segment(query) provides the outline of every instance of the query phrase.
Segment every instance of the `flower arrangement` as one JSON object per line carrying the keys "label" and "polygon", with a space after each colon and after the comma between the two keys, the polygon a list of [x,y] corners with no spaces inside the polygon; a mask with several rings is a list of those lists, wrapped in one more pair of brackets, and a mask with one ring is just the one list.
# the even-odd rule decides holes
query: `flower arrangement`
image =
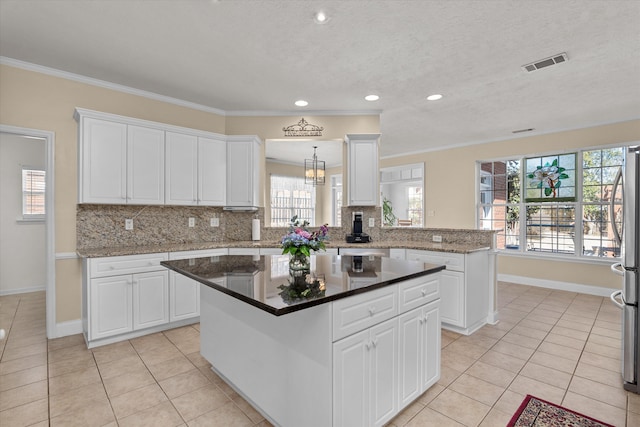
{"label": "flower arrangement", "polygon": [[322,225],[318,231],[310,232],[307,229],[309,222],[305,220],[301,223],[296,214],[291,220],[288,233],[282,239],[281,243],[283,251],[282,254],[290,254],[294,257],[302,255],[307,256],[311,256],[311,251],[326,250],[325,243],[328,239],[328,229],[327,224]]}

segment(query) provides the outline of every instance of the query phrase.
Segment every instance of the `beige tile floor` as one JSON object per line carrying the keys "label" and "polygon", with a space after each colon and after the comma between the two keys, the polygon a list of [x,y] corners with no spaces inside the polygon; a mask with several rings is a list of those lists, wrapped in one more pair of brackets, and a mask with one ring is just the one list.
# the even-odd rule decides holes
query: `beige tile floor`
{"label": "beige tile floor", "polygon": [[[7,339],[0,341],[0,426],[195,426],[271,426],[266,420],[209,369],[209,365],[199,354],[199,335],[198,324],[88,350],[80,334],[47,341],[45,333],[45,294],[40,292],[0,297],[0,326],[8,331]],[[388,426],[504,426],[526,394],[532,394],[621,427],[640,426],[640,396],[622,390],[620,375],[620,312],[605,298],[504,283],[499,283],[500,322],[494,326],[487,326],[468,337],[445,331],[442,335],[442,379],[391,422]]]}

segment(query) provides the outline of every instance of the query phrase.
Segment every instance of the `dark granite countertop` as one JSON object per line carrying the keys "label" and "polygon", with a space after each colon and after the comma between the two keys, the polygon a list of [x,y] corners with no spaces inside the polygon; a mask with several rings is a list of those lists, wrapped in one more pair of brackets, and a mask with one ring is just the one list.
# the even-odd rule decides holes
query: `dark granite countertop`
{"label": "dark granite countertop", "polygon": [[[181,243],[161,245],[139,246],[106,247],[76,250],[79,257],[88,258],[130,255],[169,252],[173,252],[228,248],[280,248],[280,241],[227,241],[223,242],[209,242]],[[327,248],[391,248],[424,250],[465,254],[489,249],[489,247],[469,244],[400,241],[382,241],[366,243],[347,243],[343,241],[332,241],[327,244]]]}
{"label": "dark granite countertop", "polygon": [[381,257],[338,256],[325,254],[311,256],[311,270],[307,273],[292,273],[289,269],[289,255],[245,256],[218,256],[168,261],[162,261],[162,265],[216,290],[277,316],[301,310],[361,293],[367,292],[407,280],[435,273],[446,267],[414,261],[407,261]]}

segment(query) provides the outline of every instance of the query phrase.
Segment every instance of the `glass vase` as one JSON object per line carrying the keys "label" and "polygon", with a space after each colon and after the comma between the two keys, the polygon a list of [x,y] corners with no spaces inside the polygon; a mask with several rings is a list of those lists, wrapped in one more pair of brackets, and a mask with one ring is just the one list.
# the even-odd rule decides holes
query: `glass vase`
{"label": "glass vase", "polygon": [[295,271],[310,271],[310,258],[302,253],[297,253],[292,255],[289,261],[289,266],[290,270]]}

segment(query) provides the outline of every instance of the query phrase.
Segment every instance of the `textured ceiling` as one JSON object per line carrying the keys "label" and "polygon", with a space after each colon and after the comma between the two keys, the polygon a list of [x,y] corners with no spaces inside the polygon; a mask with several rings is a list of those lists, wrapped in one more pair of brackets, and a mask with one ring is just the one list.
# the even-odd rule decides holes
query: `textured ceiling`
{"label": "textured ceiling", "polygon": [[[0,56],[74,73],[223,110],[227,114],[286,114],[305,115],[321,112],[381,112],[381,155],[386,156],[510,138],[514,129],[535,128],[536,134],[640,118],[640,1],[594,0],[378,1],[118,0],[0,0]],[[521,65],[566,51],[570,61],[531,73],[523,72]],[[317,10],[325,10],[331,18],[325,25],[314,24],[312,17]],[[362,98],[371,92],[380,95],[380,100],[371,104]],[[426,95],[442,92],[444,99],[428,103]],[[297,108],[292,104],[297,98],[309,101],[309,107]]]}

